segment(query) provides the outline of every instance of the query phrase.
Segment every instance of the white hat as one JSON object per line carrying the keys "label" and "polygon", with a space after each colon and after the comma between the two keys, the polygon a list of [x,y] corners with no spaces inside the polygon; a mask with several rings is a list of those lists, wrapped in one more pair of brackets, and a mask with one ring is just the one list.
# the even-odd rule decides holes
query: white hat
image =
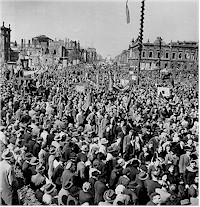
{"label": "white hat", "polygon": [[66,166],[66,168],[68,171],[71,167],[73,163],[70,161],[69,161]]}
{"label": "white hat", "polygon": [[71,140],[72,142],[77,143],[79,141],[77,139],[73,137]]}
{"label": "white hat", "polygon": [[122,158],[121,158],[116,162],[119,164],[125,163],[125,160]]}
{"label": "white hat", "polygon": [[124,191],[125,187],[126,186],[124,186],[120,184],[120,185],[117,186],[115,190],[116,195],[117,194],[120,194]]}
{"label": "white hat", "polygon": [[113,158],[112,154],[108,153],[107,154],[106,161],[112,160]]}
{"label": "white hat", "polygon": [[85,162],[85,166],[91,166],[92,162],[91,164],[91,160],[90,162],[89,160]]}
{"label": "white hat", "polygon": [[108,142],[109,141],[105,138],[102,138],[101,141],[102,146],[103,144],[107,144]]}
{"label": "white hat", "polygon": [[89,204],[90,203],[86,202],[81,205],[82,206],[89,206]]}
{"label": "white hat", "polygon": [[81,148],[81,151],[87,151],[88,149],[87,145],[83,145]]}

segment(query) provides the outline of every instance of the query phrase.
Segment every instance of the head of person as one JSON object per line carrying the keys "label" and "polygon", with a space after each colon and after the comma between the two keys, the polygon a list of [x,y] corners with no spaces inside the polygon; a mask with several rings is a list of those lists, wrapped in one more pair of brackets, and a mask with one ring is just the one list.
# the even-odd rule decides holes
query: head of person
{"label": "head of person", "polygon": [[185,150],[186,153],[189,157],[191,155],[192,149],[192,148],[187,147]]}
{"label": "head of person", "polygon": [[162,204],[161,203],[161,198],[160,194],[159,194],[155,192],[156,193],[152,193],[150,196],[150,200],[156,205]]}
{"label": "head of person", "polygon": [[167,145],[166,148],[166,152],[169,152],[171,147],[169,146],[171,145]]}
{"label": "head of person", "polygon": [[190,163],[190,167],[193,169],[196,169],[196,165],[197,165],[195,161],[193,159]]}
{"label": "head of person", "polygon": [[153,148],[153,143],[151,142],[149,142],[148,147],[149,149]]}
{"label": "head of person", "polygon": [[168,178],[167,177],[167,173],[163,173],[161,176],[161,180],[165,182],[166,182]]}
{"label": "head of person", "polygon": [[132,136],[134,131],[132,130],[129,131],[129,136]]}
{"label": "head of person", "polygon": [[168,167],[168,171],[172,174],[174,171],[174,165],[169,165]]}
{"label": "head of person", "polygon": [[169,191],[176,191],[177,186],[175,185],[177,184],[170,184],[169,187]]}
{"label": "head of person", "polygon": [[117,162],[118,165],[122,167],[125,165],[125,160],[122,158],[120,158]]}
{"label": "head of person", "polygon": [[154,166],[157,167],[160,165],[160,160],[159,159],[155,159],[154,162]]}
{"label": "head of person", "polygon": [[11,164],[14,164],[15,161],[13,153],[10,149],[6,148],[3,152],[1,156],[3,160],[4,160]]}
{"label": "head of person", "polygon": [[66,168],[68,170],[72,171],[70,172],[75,172],[76,170],[76,166],[74,162],[70,160],[66,163],[65,169]]}

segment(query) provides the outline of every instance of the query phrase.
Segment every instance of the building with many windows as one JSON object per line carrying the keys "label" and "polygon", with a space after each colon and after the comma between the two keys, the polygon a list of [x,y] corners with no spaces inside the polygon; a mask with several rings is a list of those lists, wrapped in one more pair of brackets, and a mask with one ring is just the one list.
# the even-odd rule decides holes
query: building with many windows
{"label": "building with many windows", "polygon": [[[149,40],[145,43],[143,43],[142,51],[141,56],[141,63],[140,65],[141,69],[148,69],[169,68],[175,68],[190,69],[194,67],[198,67],[198,42],[192,41],[180,41],[167,43],[159,37],[152,43]],[[128,63],[131,67],[137,68],[138,64],[138,58],[139,54],[138,45],[138,40],[132,40],[131,44],[129,46],[128,54],[123,51],[120,55],[116,57],[116,60],[122,60],[124,64]]]}
{"label": "building with many windows", "polygon": [[33,66],[33,67],[41,65],[52,65],[60,63],[65,62],[65,65],[69,63],[70,64],[76,64],[80,62],[91,63],[97,61],[97,53],[96,48],[90,47],[85,48],[81,47],[79,41],[75,41],[65,38],[65,40],[57,39],[54,40],[44,35],[40,35],[32,38],[32,40],[21,39],[21,43],[17,45],[17,41],[11,43],[10,38],[11,29],[9,24],[9,28],[5,27],[3,21],[3,26],[1,27],[0,40],[0,63],[5,63],[12,62],[14,63],[19,62],[22,60],[28,60],[29,67]]}

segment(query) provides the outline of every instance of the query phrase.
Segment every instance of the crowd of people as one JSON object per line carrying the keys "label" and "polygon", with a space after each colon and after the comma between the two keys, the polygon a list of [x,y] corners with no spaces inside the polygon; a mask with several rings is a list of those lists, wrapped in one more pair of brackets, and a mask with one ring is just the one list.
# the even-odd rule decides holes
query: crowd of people
{"label": "crowd of people", "polygon": [[[75,84],[84,80],[84,73],[80,73],[77,68],[72,72],[61,72],[57,70],[50,70],[40,74],[36,77],[18,84],[15,78],[6,77],[1,84],[1,99],[0,154],[1,158],[0,165],[0,192],[2,205],[23,205],[21,199],[24,195],[19,190],[26,186],[31,189],[36,200],[43,205],[151,205],[198,205],[199,200],[198,171],[198,138],[199,134],[198,107],[198,77],[192,74],[180,78],[181,74],[177,75],[172,86],[169,80],[158,80],[149,72],[144,73],[141,77],[139,86],[133,86],[127,91],[121,91],[107,87],[106,82],[99,87],[92,86],[84,92],[76,91]],[[158,84],[171,87],[171,92],[169,97],[158,96],[157,91]],[[93,67],[92,74],[96,74],[97,67]],[[102,72],[99,77],[102,81]]]}

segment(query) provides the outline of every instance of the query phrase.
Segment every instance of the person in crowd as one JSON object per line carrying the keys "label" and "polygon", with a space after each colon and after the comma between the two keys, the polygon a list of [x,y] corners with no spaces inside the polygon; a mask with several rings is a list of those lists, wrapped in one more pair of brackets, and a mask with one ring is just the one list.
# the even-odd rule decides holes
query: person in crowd
{"label": "person in crowd", "polygon": [[[199,134],[197,76],[191,76],[190,80],[179,73],[174,76],[176,80],[172,86],[171,81],[159,79],[153,71],[141,71],[141,85],[129,84],[129,89],[124,89],[120,82],[122,75],[122,70],[116,66],[95,66],[81,63],[77,66],[71,66],[66,69],[57,70],[57,66],[49,66],[48,70],[44,70],[32,78],[31,82],[19,81],[15,73],[12,77],[13,83],[3,78],[0,87],[1,99],[0,110],[0,150],[1,180],[0,184],[1,202],[5,205],[18,205],[18,196],[21,202],[25,198],[24,194],[28,194],[31,199],[39,202],[44,205],[167,205],[180,205],[198,203],[198,163],[199,159],[198,146],[198,138]],[[171,88],[169,97],[157,96],[157,85]],[[96,67],[98,67],[101,85],[97,86],[88,79],[96,79]],[[119,76],[115,79],[113,87],[107,88],[110,84],[110,77],[115,71]],[[77,86],[84,83],[84,91],[80,92]],[[180,76],[183,80],[179,81]]]}

